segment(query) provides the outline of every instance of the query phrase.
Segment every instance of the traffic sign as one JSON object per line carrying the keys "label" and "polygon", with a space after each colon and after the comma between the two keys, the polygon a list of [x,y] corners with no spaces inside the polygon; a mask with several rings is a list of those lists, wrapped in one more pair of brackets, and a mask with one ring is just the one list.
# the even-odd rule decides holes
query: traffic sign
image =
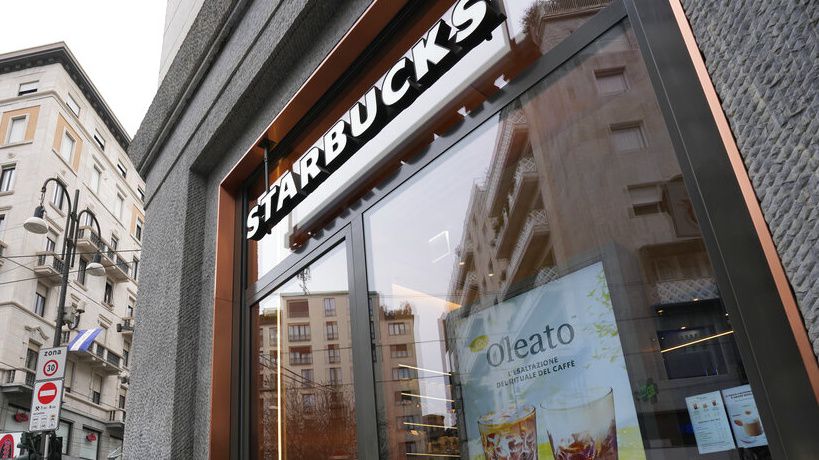
{"label": "traffic sign", "polygon": [[37,370],[35,381],[62,379],[65,373],[66,359],[68,352],[66,347],[57,347],[53,348],[44,348],[39,351]]}
{"label": "traffic sign", "polygon": [[63,380],[52,380],[54,381],[35,382],[33,393],[29,425],[29,431],[49,431],[56,430],[59,425],[59,418],[62,398],[63,384]]}
{"label": "traffic sign", "polygon": [[12,459],[18,457],[20,454],[20,449],[16,446],[21,442],[22,432],[15,432],[11,433],[0,433],[0,459]]}

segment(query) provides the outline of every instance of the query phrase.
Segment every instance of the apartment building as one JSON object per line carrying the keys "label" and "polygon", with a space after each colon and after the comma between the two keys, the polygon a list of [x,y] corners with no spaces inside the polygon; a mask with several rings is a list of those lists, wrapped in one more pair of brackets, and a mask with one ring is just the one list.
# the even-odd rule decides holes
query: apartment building
{"label": "apartment building", "polygon": [[[26,431],[38,350],[52,345],[61,286],[62,253],[69,203],[79,197],[77,210],[89,209],[96,217],[101,234],[92,220],[84,216],[78,228],[76,255],[69,273],[66,310],[71,322],[62,329],[62,343],[68,343],[81,330],[102,328],[87,351],[70,352],[66,369],[64,402],[58,435],[62,437],[64,458],[104,458],[121,450],[128,385],[129,354],[133,329],[133,310],[137,295],[141,241],[145,221],[143,207],[144,185],[125,152],[131,139],[65,44],[59,43],[0,55],[0,234],[0,432]],[[45,236],[27,232],[22,225],[40,203],[42,186],[48,178],[58,178],[66,187],[66,195],[55,180],[49,183],[42,198],[48,230]],[[106,275],[94,276],[85,269],[98,253]]]}

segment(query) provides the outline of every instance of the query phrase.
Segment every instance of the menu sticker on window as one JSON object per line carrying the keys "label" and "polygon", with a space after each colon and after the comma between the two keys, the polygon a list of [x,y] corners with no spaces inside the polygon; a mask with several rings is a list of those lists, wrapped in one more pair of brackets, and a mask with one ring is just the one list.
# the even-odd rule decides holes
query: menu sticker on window
{"label": "menu sticker on window", "polygon": [[757,408],[750,385],[744,385],[722,390],[722,395],[724,400],[726,411],[730,420],[730,425],[733,430],[737,442],[737,446],[743,448],[763,446],[768,445],[767,440]]}
{"label": "menu sticker on window", "polygon": [[699,454],[704,454],[730,450],[736,448],[726,414],[724,405],[719,391],[690,396],[685,398],[686,403],[693,429]]}
{"label": "menu sticker on window", "polygon": [[602,263],[598,262],[498,304],[463,316],[469,308],[465,307],[447,318],[448,335],[454,340],[456,379],[460,384],[464,409],[462,424],[467,433],[470,459],[522,458],[621,459],[646,459],[616,321]]}

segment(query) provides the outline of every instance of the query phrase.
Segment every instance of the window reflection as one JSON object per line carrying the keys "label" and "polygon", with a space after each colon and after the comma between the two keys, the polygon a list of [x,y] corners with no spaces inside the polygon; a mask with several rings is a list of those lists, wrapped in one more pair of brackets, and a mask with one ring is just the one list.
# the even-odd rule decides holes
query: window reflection
{"label": "window reflection", "polygon": [[[272,293],[254,307],[256,318],[258,360],[251,420],[257,424],[254,456],[260,459],[306,459],[323,458],[356,459],[355,405],[353,388],[349,298],[346,272],[347,264],[345,248],[342,244],[329,252]],[[333,322],[325,322],[325,316],[334,316]]]}
{"label": "window reflection", "polygon": [[[693,458],[710,451],[714,458],[770,457],[761,430],[740,437],[727,423],[732,410],[719,391],[736,394],[747,381],[698,226],[662,116],[631,29],[625,24],[615,27],[365,214],[365,232],[381,458],[449,457],[454,458]],[[725,424],[708,428],[721,438],[707,447],[694,434],[703,427],[702,414],[718,416]],[[534,37],[546,44],[547,34]]]}

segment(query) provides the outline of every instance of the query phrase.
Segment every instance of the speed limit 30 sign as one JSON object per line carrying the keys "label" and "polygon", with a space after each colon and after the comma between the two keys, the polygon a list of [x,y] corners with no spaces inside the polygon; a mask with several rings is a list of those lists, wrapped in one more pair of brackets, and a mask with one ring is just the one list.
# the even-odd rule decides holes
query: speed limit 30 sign
{"label": "speed limit 30 sign", "polygon": [[36,381],[40,381],[62,379],[65,373],[66,359],[68,353],[66,347],[56,347],[54,348],[45,348],[40,350],[37,363]]}

